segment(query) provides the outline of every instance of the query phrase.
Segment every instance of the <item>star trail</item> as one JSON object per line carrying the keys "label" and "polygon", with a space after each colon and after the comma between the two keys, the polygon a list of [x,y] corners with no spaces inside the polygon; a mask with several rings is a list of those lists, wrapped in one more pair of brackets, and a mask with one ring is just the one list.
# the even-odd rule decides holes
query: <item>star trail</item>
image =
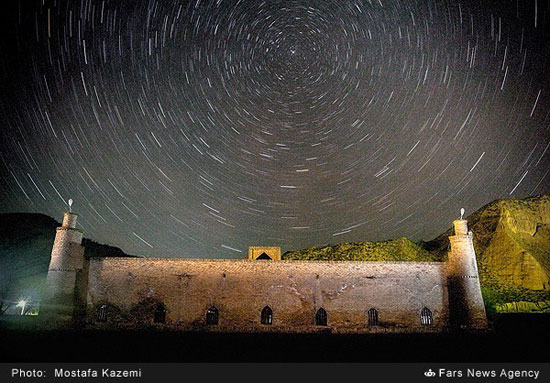
{"label": "star trail", "polygon": [[550,120],[549,1],[423,1],[387,0],[261,1],[257,0],[133,1],[12,1],[2,9],[1,61],[1,91],[0,212],[41,212],[59,220],[71,197],[85,236],[135,254],[172,257],[244,257],[249,245],[279,245],[285,250],[339,242],[393,238],[430,239],[447,229],[464,206],[467,214],[496,198],[518,198],[550,192],[549,172]]}

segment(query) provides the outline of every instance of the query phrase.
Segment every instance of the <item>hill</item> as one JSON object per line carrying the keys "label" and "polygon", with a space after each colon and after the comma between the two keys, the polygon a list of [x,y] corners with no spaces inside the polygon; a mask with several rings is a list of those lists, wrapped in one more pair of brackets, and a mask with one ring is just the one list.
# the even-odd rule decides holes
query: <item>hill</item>
{"label": "hill", "polygon": [[[62,225],[50,217],[43,214],[9,213],[0,215],[0,301],[6,301],[12,303],[23,298],[31,303],[38,301],[47,272],[56,229]],[[97,243],[85,238],[83,242],[86,256],[92,257],[127,256],[121,249]],[[0,315],[6,308],[6,303],[0,303]]]}
{"label": "hill", "polygon": [[289,260],[335,260],[358,261],[440,261],[441,257],[434,253],[427,251],[417,244],[404,237],[395,240],[364,242],[360,242],[344,243],[319,247],[313,247],[301,250],[289,251],[283,254],[282,258]]}
{"label": "hill", "polygon": [[[474,235],[474,242],[483,293],[489,311],[531,311],[550,312],[550,227],[550,196],[545,195],[519,200],[496,200],[482,207],[467,217],[470,229]],[[450,247],[448,238],[454,229],[450,228],[432,241],[415,243],[405,238],[387,241],[345,243],[286,252],[282,259],[323,260],[405,261],[445,261]]]}
{"label": "hill", "polygon": [[[470,229],[474,236],[474,243],[484,298],[487,306],[501,312],[519,311],[539,311],[550,312],[548,305],[550,298],[550,196],[545,195],[519,200],[496,200],[484,206],[467,217]],[[443,257],[449,247],[448,237],[452,232],[451,228],[433,240],[422,244],[426,250]]]}
{"label": "hill", "polygon": [[[550,272],[550,195],[519,200],[496,200],[486,205],[467,217],[469,228],[474,234],[474,244],[482,278],[488,283],[512,287],[521,287],[534,290],[549,290]],[[446,253],[449,246],[449,236],[452,232],[451,228],[433,240],[422,244],[425,249],[441,256]]]}

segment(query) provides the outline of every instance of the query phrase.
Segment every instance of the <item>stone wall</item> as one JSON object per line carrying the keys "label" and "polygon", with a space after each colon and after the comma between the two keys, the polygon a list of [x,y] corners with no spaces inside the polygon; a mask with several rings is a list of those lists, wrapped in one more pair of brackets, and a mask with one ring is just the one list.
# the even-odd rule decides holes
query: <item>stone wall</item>
{"label": "stone wall", "polygon": [[[187,330],[230,331],[276,331],[297,332],[320,331],[347,332],[440,331],[448,327],[448,296],[444,263],[430,262],[351,262],[293,261],[209,260],[141,258],[105,258],[90,260],[88,278],[87,327],[133,327],[156,326]],[[205,325],[205,315],[210,306],[219,309],[219,325]],[[160,303],[166,308],[166,324],[153,323],[153,312]],[[320,308],[325,308],[328,318],[328,326],[314,326],[315,313]],[[260,324],[261,310],[267,305],[273,310],[273,325]],[[420,312],[426,306],[433,314],[433,326],[422,326],[420,320]],[[367,311],[374,307],[378,311],[380,326],[367,326]],[[97,308],[104,303],[108,307],[107,323],[96,322]]]}
{"label": "stone wall", "polygon": [[75,287],[78,286],[83,277],[82,272],[84,260],[84,248],[81,244],[83,233],[79,230],[74,228],[64,227],[58,227],[52,250],[50,263],[41,302],[41,317],[46,325],[52,327],[58,326],[62,327],[73,321],[77,302],[75,294]]}
{"label": "stone wall", "polygon": [[[484,303],[480,285],[476,257],[473,245],[473,235],[470,231],[467,235],[459,234],[449,237],[451,248],[447,270],[448,278],[449,299],[450,317],[452,326],[458,329],[464,328],[475,329],[485,329],[488,325]],[[456,229],[457,223],[466,222],[458,219],[455,223],[455,232],[460,233],[462,228]]]}

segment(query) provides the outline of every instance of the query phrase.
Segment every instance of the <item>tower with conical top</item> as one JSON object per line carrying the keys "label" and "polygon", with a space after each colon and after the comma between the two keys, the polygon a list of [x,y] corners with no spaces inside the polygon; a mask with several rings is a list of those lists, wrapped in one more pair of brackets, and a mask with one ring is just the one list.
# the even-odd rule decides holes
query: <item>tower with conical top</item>
{"label": "tower with conical top", "polygon": [[485,308],[480,286],[479,275],[473,243],[473,235],[471,231],[468,231],[467,221],[463,218],[464,211],[462,208],[461,217],[453,222],[454,226],[455,235],[449,237],[451,248],[448,257],[449,258],[447,275],[448,277],[449,299],[449,303],[451,326],[455,329],[462,329],[479,330],[487,328],[488,324]]}
{"label": "tower with conical top", "polygon": [[70,211],[64,214],[62,226],[57,228],[48,271],[40,308],[40,316],[49,327],[64,327],[71,326],[79,315],[78,311],[81,306],[82,296],[79,286],[83,285],[82,280],[84,273],[82,272],[85,265],[84,253],[85,249],[82,245],[83,231],[76,228],[77,214]]}

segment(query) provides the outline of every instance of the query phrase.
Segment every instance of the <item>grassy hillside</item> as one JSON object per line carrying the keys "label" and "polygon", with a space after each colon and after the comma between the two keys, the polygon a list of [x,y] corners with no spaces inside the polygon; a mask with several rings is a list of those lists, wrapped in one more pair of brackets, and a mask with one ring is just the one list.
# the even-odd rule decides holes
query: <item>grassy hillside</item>
{"label": "grassy hillside", "polygon": [[286,252],[282,257],[283,259],[294,260],[334,260],[357,261],[439,261],[443,257],[427,251],[417,244],[403,237],[395,240],[368,242],[356,242],[322,246],[323,247],[312,247],[306,249]]}
{"label": "grassy hillside", "polygon": [[[0,214],[0,300],[12,303],[24,298],[30,302],[39,300],[42,286],[45,280],[49,264],[51,252],[56,230],[61,224],[50,217],[40,214],[11,213],[7,214]],[[90,257],[127,256],[121,249],[97,243],[88,239],[84,239],[82,244],[86,247],[85,254]],[[4,302],[3,310],[0,306],[0,313],[7,307]]]}

